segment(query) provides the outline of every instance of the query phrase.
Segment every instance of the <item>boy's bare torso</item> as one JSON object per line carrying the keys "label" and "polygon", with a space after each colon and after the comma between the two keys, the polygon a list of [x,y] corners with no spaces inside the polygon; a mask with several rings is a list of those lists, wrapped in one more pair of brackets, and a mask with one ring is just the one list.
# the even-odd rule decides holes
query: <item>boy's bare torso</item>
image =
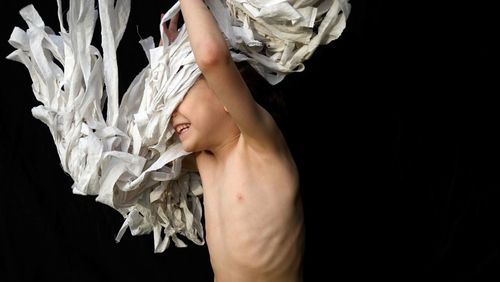
{"label": "boy's bare torso", "polygon": [[[207,152],[201,152],[197,154],[196,160],[204,188],[205,220],[209,250],[212,257],[217,256],[225,264],[212,265],[218,282],[229,281],[296,281],[302,255],[303,239],[302,207],[298,195],[299,180],[296,167],[285,143],[280,143],[281,150],[256,150],[247,144],[242,136],[226,147],[227,152],[225,159],[220,162]],[[217,253],[211,252],[217,244],[217,250],[224,250]],[[224,273],[226,277],[218,277],[216,273]]]}

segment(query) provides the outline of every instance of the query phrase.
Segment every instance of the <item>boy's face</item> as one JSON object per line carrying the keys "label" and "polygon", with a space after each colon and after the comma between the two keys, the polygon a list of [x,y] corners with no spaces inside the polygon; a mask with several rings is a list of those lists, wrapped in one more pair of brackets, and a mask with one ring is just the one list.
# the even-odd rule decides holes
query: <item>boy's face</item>
{"label": "boy's face", "polygon": [[216,146],[221,137],[221,130],[227,122],[227,118],[231,119],[227,112],[225,112],[223,105],[207,84],[205,79],[202,76],[190,89],[185,96],[174,112],[172,116],[171,122],[182,143],[184,150],[188,152],[196,152],[210,149],[212,147]]}

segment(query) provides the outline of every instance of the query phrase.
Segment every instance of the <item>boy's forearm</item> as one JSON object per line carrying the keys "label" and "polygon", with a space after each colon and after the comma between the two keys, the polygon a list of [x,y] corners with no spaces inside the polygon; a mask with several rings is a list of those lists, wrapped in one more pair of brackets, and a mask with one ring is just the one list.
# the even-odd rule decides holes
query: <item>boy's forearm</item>
{"label": "boy's forearm", "polygon": [[219,28],[215,19],[206,5],[203,0],[180,0],[181,9],[189,36],[189,40],[198,64],[206,62],[221,57],[228,56],[229,52],[223,35]]}

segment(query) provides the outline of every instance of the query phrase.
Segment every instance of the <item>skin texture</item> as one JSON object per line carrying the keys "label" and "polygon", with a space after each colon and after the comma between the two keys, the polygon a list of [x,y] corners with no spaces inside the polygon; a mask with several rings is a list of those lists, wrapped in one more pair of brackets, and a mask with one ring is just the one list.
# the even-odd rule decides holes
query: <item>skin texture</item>
{"label": "skin texture", "polygon": [[[172,116],[172,125],[178,133],[183,127],[190,126],[178,136],[185,150],[195,153],[197,167],[203,182],[206,236],[213,271],[217,282],[234,281],[301,281],[301,269],[304,233],[302,207],[299,195],[299,179],[296,166],[282,134],[270,114],[256,103],[231,58],[224,39],[211,14],[202,0],[181,0],[181,8],[197,63],[203,74],[189,91]],[[176,36],[176,20],[171,21],[169,27],[165,29],[170,39]]]}

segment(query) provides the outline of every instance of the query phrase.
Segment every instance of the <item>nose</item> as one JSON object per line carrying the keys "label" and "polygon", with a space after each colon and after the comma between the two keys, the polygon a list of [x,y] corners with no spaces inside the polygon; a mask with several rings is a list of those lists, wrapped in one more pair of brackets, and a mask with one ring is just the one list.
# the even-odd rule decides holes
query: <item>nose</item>
{"label": "nose", "polygon": [[172,112],[170,119],[169,120],[169,124],[173,126],[174,125],[176,116],[178,115],[177,108]]}

